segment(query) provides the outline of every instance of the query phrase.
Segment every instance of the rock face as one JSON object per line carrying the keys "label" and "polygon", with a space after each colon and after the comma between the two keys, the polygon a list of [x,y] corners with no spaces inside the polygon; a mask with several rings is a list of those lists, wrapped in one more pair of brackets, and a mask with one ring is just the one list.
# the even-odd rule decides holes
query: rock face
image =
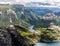
{"label": "rock face", "polygon": [[[6,28],[7,27],[1,28],[0,29],[0,46],[33,46],[38,40],[38,36],[35,34],[33,34],[26,29],[20,26],[18,26],[14,25],[16,26],[11,27],[13,26]],[[22,36],[22,34],[23,34],[23,35]],[[34,38],[34,39],[33,40],[33,38]],[[36,41],[33,41],[34,40]]]}
{"label": "rock face", "polygon": [[43,15],[43,19],[50,20],[55,20],[56,18],[60,18],[58,16],[53,13],[50,13],[46,14],[44,17]]}
{"label": "rock face", "polygon": [[[11,35],[12,41],[12,46],[30,46],[33,44],[30,45],[30,41],[29,43],[28,39],[25,38],[20,35],[19,34],[17,31],[18,30],[14,27],[12,28],[10,27],[7,29]],[[22,28],[21,26],[20,28]],[[17,26],[17,28],[18,28],[18,27]]]}
{"label": "rock face", "polygon": [[0,28],[0,46],[12,46],[11,39],[10,35],[7,30]]}

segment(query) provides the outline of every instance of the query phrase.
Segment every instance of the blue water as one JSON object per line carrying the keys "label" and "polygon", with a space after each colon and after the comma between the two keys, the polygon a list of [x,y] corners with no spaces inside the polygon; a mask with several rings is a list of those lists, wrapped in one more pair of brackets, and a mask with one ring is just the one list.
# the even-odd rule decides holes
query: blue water
{"label": "blue water", "polygon": [[34,46],[60,46],[60,42],[56,42],[54,43],[38,43]]}

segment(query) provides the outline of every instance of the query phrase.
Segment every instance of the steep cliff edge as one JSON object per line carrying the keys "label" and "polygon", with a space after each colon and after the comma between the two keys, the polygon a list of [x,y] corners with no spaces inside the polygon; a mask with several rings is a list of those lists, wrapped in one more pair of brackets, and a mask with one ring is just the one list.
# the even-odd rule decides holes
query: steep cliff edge
{"label": "steep cliff edge", "polygon": [[[6,27],[3,28],[2,29],[0,29],[0,37],[2,38],[0,39],[0,46],[4,45],[3,46],[32,46],[38,42],[40,38],[39,36],[40,36],[40,33],[38,32],[38,33],[35,33],[35,32],[30,32],[29,30],[24,28],[25,28],[18,25],[14,25],[14,26],[13,25],[11,27],[8,27],[6,28]],[[39,34],[38,33],[39,33]]]}
{"label": "steep cliff edge", "polygon": [[12,46],[12,39],[8,31],[3,28],[0,28],[0,46]]}

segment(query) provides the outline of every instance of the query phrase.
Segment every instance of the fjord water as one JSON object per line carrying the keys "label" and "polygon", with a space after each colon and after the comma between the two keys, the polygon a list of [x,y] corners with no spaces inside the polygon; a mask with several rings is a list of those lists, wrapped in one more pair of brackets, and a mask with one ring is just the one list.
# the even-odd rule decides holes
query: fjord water
{"label": "fjord water", "polygon": [[55,42],[53,43],[38,43],[34,46],[60,46],[60,42]]}

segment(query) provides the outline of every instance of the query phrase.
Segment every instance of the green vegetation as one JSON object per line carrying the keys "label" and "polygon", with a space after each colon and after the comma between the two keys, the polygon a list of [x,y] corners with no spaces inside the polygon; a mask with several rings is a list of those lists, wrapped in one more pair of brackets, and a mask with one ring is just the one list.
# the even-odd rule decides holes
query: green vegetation
{"label": "green vegetation", "polygon": [[[23,40],[19,41],[20,42],[23,44],[26,44],[23,42],[28,41],[30,41],[28,42],[34,44],[40,40],[40,41],[45,42],[53,42],[60,41],[60,33],[59,29],[55,28],[55,25],[53,28],[51,25],[51,28],[47,28],[50,26],[50,22],[55,21],[53,20],[45,20],[41,19],[34,13],[29,9],[26,8],[22,5],[5,5],[7,6],[4,5],[0,6],[0,12],[3,12],[1,13],[0,14],[0,27],[7,27],[7,28],[11,25],[17,25],[19,26],[13,28],[16,28],[15,32],[16,30],[19,35],[19,37]],[[25,28],[27,28],[32,25],[36,26],[33,28],[37,31],[33,32],[31,32],[27,29]],[[20,26],[18,25],[22,26],[24,27],[19,27]],[[7,11],[8,11],[8,12],[7,13]],[[52,28],[54,29],[51,29]],[[22,38],[23,38],[24,39],[22,39]]]}
{"label": "green vegetation", "polygon": [[[23,30],[23,29],[17,29],[17,32],[19,32],[20,36],[24,37],[24,38],[28,39],[31,42],[34,44],[37,43],[40,38],[39,37],[40,37],[40,32],[37,31],[36,32],[31,32],[25,29]],[[37,33],[36,33],[37,32]]]}
{"label": "green vegetation", "polygon": [[[5,5],[0,5],[0,25],[3,26],[7,26],[11,24],[16,25],[14,24],[16,24],[26,27],[26,28],[32,25],[34,25],[34,28],[45,28],[49,27],[49,25],[51,21],[49,21],[41,19],[33,12],[32,11],[31,9],[27,8],[22,5],[17,4],[11,5],[7,5],[9,4]],[[12,22],[12,24],[10,21],[11,18]]]}
{"label": "green vegetation", "polygon": [[8,5],[0,5],[0,11],[3,10],[7,10],[13,8],[11,6],[7,4]]}
{"label": "green vegetation", "polygon": [[56,30],[48,29],[44,30],[43,30],[41,34],[41,41],[44,42],[56,42],[60,41],[60,31]]}

